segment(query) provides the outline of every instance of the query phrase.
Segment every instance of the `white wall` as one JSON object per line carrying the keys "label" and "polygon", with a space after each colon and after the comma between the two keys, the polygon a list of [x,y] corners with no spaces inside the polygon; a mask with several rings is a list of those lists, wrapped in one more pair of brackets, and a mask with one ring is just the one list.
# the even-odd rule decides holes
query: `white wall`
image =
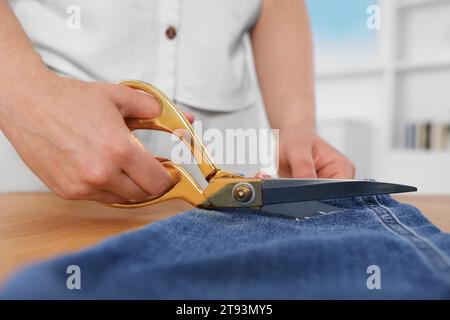
{"label": "white wall", "polygon": [[43,183],[27,168],[4,135],[0,132],[0,193],[19,191],[43,191],[47,189]]}

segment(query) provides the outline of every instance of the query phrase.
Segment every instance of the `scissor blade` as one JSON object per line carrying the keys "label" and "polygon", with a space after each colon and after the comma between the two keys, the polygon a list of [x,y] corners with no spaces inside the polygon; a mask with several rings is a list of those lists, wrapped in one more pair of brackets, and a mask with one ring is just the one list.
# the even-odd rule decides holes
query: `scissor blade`
{"label": "scissor blade", "polygon": [[263,212],[286,216],[299,219],[309,218],[314,216],[330,214],[332,212],[343,210],[341,208],[319,201],[305,201],[301,202],[293,202],[263,205],[261,209]]}
{"label": "scissor blade", "polygon": [[415,187],[403,185],[361,180],[340,180],[318,179],[266,179],[262,181],[262,204],[265,205],[281,203],[297,202],[351,197],[377,195],[409,192],[418,191]]}

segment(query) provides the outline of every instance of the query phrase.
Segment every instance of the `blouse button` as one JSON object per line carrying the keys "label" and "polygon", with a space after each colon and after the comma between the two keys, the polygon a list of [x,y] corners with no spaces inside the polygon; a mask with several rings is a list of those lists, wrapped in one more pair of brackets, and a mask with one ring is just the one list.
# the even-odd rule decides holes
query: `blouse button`
{"label": "blouse button", "polygon": [[177,33],[177,31],[175,27],[171,26],[166,29],[166,37],[171,40],[175,38]]}

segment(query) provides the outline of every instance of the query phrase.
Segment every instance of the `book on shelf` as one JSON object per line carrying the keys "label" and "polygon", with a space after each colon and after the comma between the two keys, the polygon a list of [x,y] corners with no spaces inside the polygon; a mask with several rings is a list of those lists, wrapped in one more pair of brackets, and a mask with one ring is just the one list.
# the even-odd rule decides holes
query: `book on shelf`
{"label": "book on shelf", "polygon": [[409,149],[428,150],[450,150],[450,124],[445,123],[423,122],[418,122],[416,123],[407,123],[405,126],[404,143],[404,147]]}

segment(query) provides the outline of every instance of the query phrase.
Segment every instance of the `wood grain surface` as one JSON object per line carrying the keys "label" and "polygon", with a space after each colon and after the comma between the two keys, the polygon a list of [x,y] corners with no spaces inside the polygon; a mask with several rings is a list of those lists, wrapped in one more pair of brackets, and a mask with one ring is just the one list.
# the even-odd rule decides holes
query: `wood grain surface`
{"label": "wood grain surface", "polygon": [[[92,245],[108,237],[122,233],[171,216],[192,208],[182,201],[172,201],[157,205],[138,209],[117,209],[96,203],[84,201],[68,201],[60,199],[50,193],[19,193],[0,195],[0,283],[20,267],[30,263],[46,259],[64,253],[72,252]],[[404,202],[410,203],[418,207],[432,221],[444,231],[450,232],[450,196],[408,196],[396,197]]]}

